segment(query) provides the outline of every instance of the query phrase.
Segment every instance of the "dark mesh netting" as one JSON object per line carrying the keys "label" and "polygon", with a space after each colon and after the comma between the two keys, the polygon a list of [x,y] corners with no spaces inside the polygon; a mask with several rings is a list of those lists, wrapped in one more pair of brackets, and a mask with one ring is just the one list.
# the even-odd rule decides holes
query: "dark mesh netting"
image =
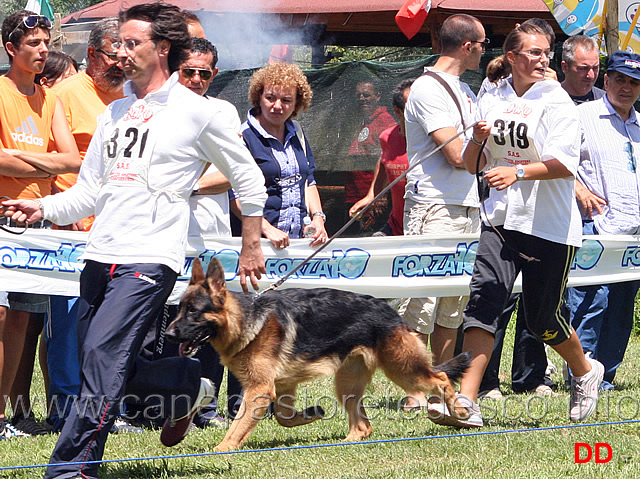
{"label": "dark mesh netting", "polygon": [[[426,66],[433,64],[437,57],[431,56],[417,61],[398,63],[368,62],[354,62],[335,64],[322,68],[305,70],[314,94],[311,107],[298,118],[303,127],[315,156],[317,170],[316,177],[327,218],[327,228],[330,234],[335,232],[348,220],[347,207],[354,201],[353,197],[367,192],[360,187],[350,192],[354,178],[352,172],[372,172],[379,158],[380,151],[375,133],[379,134],[376,128],[365,129],[366,117],[356,99],[356,88],[360,82],[371,82],[380,94],[379,106],[386,108],[385,120],[378,123],[395,122],[391,100],[391,93],[395,86],[403,80],[420,76]],[[211,85],[209,94],[228,100],[236,106],[243,122],[250,107],[247,97],[248,83],[254,70],[221,71]],[[388,216],[390,206],[388,198],[374,208],[375,215],[349,229],[347,236],[371,234],[384,226]],[[494,55],[488,52],[484,57],[480,71],[467,71],[462,78],[476,93],[483,81],[485,65]],[[362,140],[363,148],[356,148],[357,139]],[[359,183],[369,186],[366,176]]]}

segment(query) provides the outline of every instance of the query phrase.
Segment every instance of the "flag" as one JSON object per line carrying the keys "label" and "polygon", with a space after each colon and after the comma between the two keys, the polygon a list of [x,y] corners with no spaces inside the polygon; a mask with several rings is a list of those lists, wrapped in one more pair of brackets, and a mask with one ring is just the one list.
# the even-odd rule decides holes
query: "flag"
{"label": "flag", "polygon": [[54,20],[54,13],[52,8],[48,0],[28,0],[25,9],[47,17],[53,22]]}
{"label": "flag", "polygon": [[408,39],[413,38],[419,31],[423,25],[427,17],[427,15],[431,7],[431,0],[406,0],[396,15],[395,18],[396,23],[400,29]]}
{"label": "flag", "polygon": [[604,7],[607,0],[543,0],[559,25],[566,34],[570,36],[578,34],[583,34],[589,36],[597,36],[602,30],[602,23],[604,16]]}
{"label": "flag", "polygon": [[[570,36],[582,34],[592,37],[599,41],[601,50],[605,52],[605,31],[606,5],[614,0],[543,0],[564,32]],[[640,29],[638,25],[638,17],[635,15],[638,9],[638,0],[616,0],[618,4],[618,20],[619,44],[616,48],[623,49],[630,52],[640,53]]]}

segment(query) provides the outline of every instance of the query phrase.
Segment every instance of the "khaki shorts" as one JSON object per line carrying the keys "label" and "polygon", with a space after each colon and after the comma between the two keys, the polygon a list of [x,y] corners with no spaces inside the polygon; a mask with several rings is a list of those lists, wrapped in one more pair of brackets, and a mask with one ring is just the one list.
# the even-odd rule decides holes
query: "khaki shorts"
{"label": "khaki shorts", "polygon": [[[480,227],[479,208],[454,205],[416,203],[411,201],[405,201],[404,230],[404,235],[439,234],[465,234],[478,232]],[[408,298],[404,299],[398,311],[409,325],[419,332],[425,334],[431,334],[434,329],[434,324],[444,327],[454,329],[459,327],[462,322],[462,314],[468,300],[468,296],[461,296],[457,297],[442,297]]]}

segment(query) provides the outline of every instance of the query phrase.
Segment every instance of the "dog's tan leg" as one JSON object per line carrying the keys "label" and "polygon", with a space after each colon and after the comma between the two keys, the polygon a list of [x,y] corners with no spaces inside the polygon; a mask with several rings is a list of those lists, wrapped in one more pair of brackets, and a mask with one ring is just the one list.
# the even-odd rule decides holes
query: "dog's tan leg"
{"label": "dog's tan leg", "polygon": [[214,452],[223,452],[238,449],[244,444],[255,428],[259,420],[263,418],[267,411],[270,403],[275,399],[275,388],[273,384],[248,387],[245,386],[242,403],[234,421],[230,427],[221,443],[216,446]]}
{"label": "dog's tan leg", "polygon": [[363,355],[355,355],[349,357],[336,373],[335,378],[336,393],[338,398],[347,412],[349,417],[349,432],[345,440],[348,442],[359,441],[369,436],[373,431],[362,403],[362,396],[368,384],[370,383],[375,367],[368,364]]}
{"label": "dog's tan leg", "polygon": [[443,372],[436,372],[431,369],[429,353],[421,340],[410,333],[399,329],[396,334],[391,336],[378,348],[378,356],[383,370],[390,379],[406,391],[422,391],[428,395],[435,395],[445,402],[451,414],[463,419],[468,418],[468,411],[464,408],[455,406],[455,392],[447,375]]}
{"label": "dog's tan leg", "polygon": [[274,404],[275,408],[275,417],[279,424],[285,427],[293,427],[308,424],[324,417],[324,410],[319,406],[313,406],[301,411],[296,410],[295,405],[295,398],[297,385],[284,388],[278,387],[276,393],[276,400]]}

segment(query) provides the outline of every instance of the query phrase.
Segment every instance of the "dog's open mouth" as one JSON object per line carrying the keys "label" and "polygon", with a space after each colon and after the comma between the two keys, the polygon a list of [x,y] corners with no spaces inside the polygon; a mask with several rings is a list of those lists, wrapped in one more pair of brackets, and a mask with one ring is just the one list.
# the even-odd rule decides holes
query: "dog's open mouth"
{"label": "dog's open mouth", "polygon": [[210,334],[203,333],[202,335],[193,340],[186,342],[181,343],[179,347],[179,355],[187,357],[193,357],[206,342],[210,338]]}

